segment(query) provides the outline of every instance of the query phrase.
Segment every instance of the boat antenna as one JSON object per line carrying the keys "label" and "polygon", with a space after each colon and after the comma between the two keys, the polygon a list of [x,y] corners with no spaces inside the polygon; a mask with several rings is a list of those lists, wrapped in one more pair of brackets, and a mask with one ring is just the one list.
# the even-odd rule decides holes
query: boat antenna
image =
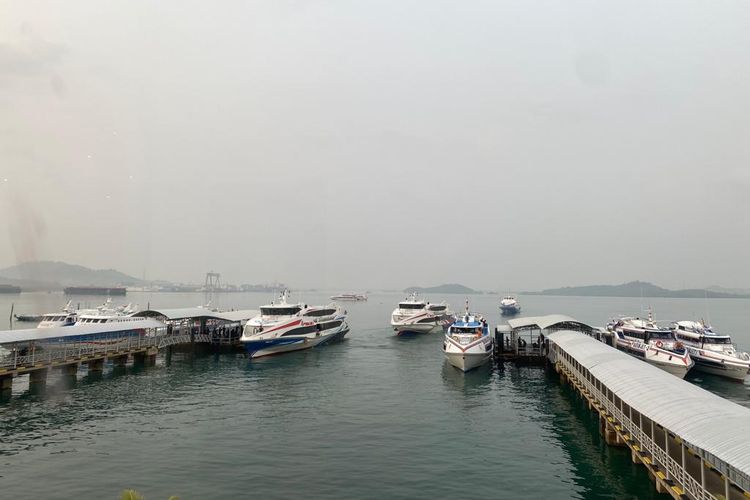
{"label": "boat antenna", "polygon": [[12,318],[13,320],[14,307],[14,303],[12,303],[12,304],[9,317],[10,330],[11,329],[13,328],[13,323]]}
{"label": "boat antenna", "polygon": [[[709,327],[711,323],[710,315],[710,311],[709,307],[707,294],[708,292],[705,288],[704,290],[704,303],[706,311],[706,318],[708,319],[708,323]],[[704,321],[704,326],[706,326],[706,324]]]}

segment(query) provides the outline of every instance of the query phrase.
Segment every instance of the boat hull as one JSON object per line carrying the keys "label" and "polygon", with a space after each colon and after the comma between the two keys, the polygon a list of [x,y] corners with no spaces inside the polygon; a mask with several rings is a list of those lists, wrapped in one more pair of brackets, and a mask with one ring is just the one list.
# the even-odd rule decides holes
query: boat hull
{"label": "boat hull", "polygon": [[491,351],[487,353],[450,352],[446,352],[445,356],[449,363],[453,366],[464,372],[466,372],[479,367],[489,362],[491,355]]}
{"label": "boat hull", "polygon": [[690,367],[683,364],[674,363],[662,361],[657,359],[652,359],[646,358],[645,361],[667,372],[680,378],[684,378],[690,369]]}
{"label": "boat hull", "polygon": [[642,360],[680,378],[684,378],[687,373],[694,365],[694,361],[690,358],[689,354],[680,354],[649,346],[643,343],[617,339],[616,346],[619,350],[623,351],[632,356]]}
{"label": "boat hull", "polygon": [[392,324],[396,335],[415,334],[426,334],[444,331],[444,327],[440,324],[434,323],[415,323],[413,324]]}
{"label": "boat hull", "polygon": [[695,363],[694,368],[695,370],[723,377],[742,382],[748,375],[750,368],[749,364],[741,362],[741,360],[723,359],[718,357],[714,357],[699,349],[693,348],[688,348],[691,356]]}
{"label": "boat hull", "polygon": [[514,315],[520,313],[521,309],[520,306],[500,306],[500,309],[501,315],[507,316]]}
{"label": "boat hull", "polygon": [[258,340],[243,341],[243,346],[248,356],[254,359],[267,356],[308,349],[324,345],[341,340],[342,340],[349,331],[349,326],[343,326],[334,332],[322,334],[318,336],[295,336]]}

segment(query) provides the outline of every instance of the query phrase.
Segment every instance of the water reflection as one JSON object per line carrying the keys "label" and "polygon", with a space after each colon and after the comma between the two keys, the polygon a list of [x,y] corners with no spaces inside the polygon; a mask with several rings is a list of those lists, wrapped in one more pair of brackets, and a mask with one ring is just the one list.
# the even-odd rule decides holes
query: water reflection
{"label": "water reflection", "polygon": [[747,379],[743,382],[739,382],[715,375],[710,374],[695,370],[691,370],[686,376],[686,380],[700,387],[743,406],[750,407],[750,386]]}
{"label": "water reflection", "polygon": [[444,359],[441,374],[444,385],[450,389],[465,395],[473,396],[485,394],[491,388],[493,370],[492,363],[488,363],[467,372],[463,372],[453,366],[446,360]]}

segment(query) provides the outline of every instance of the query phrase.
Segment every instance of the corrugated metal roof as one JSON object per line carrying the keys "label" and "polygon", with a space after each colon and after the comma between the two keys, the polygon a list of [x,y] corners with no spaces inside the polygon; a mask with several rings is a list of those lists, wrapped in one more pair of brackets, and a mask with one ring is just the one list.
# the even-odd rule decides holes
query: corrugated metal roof
{"label": "corrugated metal roof", "polygon": [[559,323],[572,322],[581,324],[585,326],[589,326],[566,315],[554,314],[544,316],[516,318],[508,320],[508,324],[514,329],[519,328],[536,326],[541,329],[546,329]]}
{"label": "corrugated metal roof", "polygon": [[140,311],[133,316],[143,317],[162,316],[169,320],[194,319],[202,318],[223,319],[220,312],[213,311],[210,309],[199,307],[192,308],[155,309]]}
{"label": "corrugated metal roof", "polygon": [[750,408],[739,405],[674,376],[652,365],[632,357],[579,332],[559,331],[548,335],[550,341],[560,346],[626,403],[647,417],[660,424],[692,445],[712,454],[746,475],[750,477]]}
{"label": "corrugated metal roof", "polygon": [[164,323],[153,319],[143,318],[138,321],[132,321],[66,326],[62,327],[42,328],[38,328],[4,331],[0,332],[0,344],[7,344],[21,342],[27,342],[33,340],[46,340],[50,339],[81,335],[116,332],[147,328],[160,328],[165,327]]}
{"label": "corrugated metal roof", "polygon": [[239,310],[235,311],[227,311],[219,313],[214,313],[222,317],[220,318],[228,321],[239,322],[245,322],[250,319],[259,315],[261,313],[257,310]]}
{"label": "corrugated metal roof", "polygon": [[213,319],[217,319],[229,321],[245,321],[259,314],[259,311],[255,310],[221,311],[214,311],[210,309],[199,307],[192,308],[155,309],[140,311],[133,316],[146,317],[162,316],[171,321],[187,319],[198,319],[202,318]]}

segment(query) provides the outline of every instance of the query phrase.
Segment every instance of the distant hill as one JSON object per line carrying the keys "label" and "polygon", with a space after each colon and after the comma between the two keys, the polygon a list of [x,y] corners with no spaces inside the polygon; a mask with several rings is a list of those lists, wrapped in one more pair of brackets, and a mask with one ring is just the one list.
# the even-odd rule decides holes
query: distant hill
{"label": "distant hill", "polygon": [[441,293],[464,294],[474,294],[481,293],[467,287],[459,284],[444,284],[434,287],[418,287],[414,286],[406,289],[403,292],[410,293],[414,292],[419,293]]}
{"label": "distant hill", "polygon": [[619,285],[595,285],[549,289],[538,292],[525,292],[525,294],[538,295],[579,296],[626,297],[655,297],[678,298],[749,298],[750,295],[744,295],[700,289],[669,290],[647,282],[635,281]]}
{"label": "distant hill", "polygon": [[118,285],[123,286],[134,286],[147,284],[141,280],[112,269],[104,270],[96,270],[85,267],[61,262],[43,261],[23,263],[0,270],[0,282],[5,282],[21,286],[24,290],[35,289],[43,289],[52,290],[61,289],[67,286],[88,286],[109,287]]}

